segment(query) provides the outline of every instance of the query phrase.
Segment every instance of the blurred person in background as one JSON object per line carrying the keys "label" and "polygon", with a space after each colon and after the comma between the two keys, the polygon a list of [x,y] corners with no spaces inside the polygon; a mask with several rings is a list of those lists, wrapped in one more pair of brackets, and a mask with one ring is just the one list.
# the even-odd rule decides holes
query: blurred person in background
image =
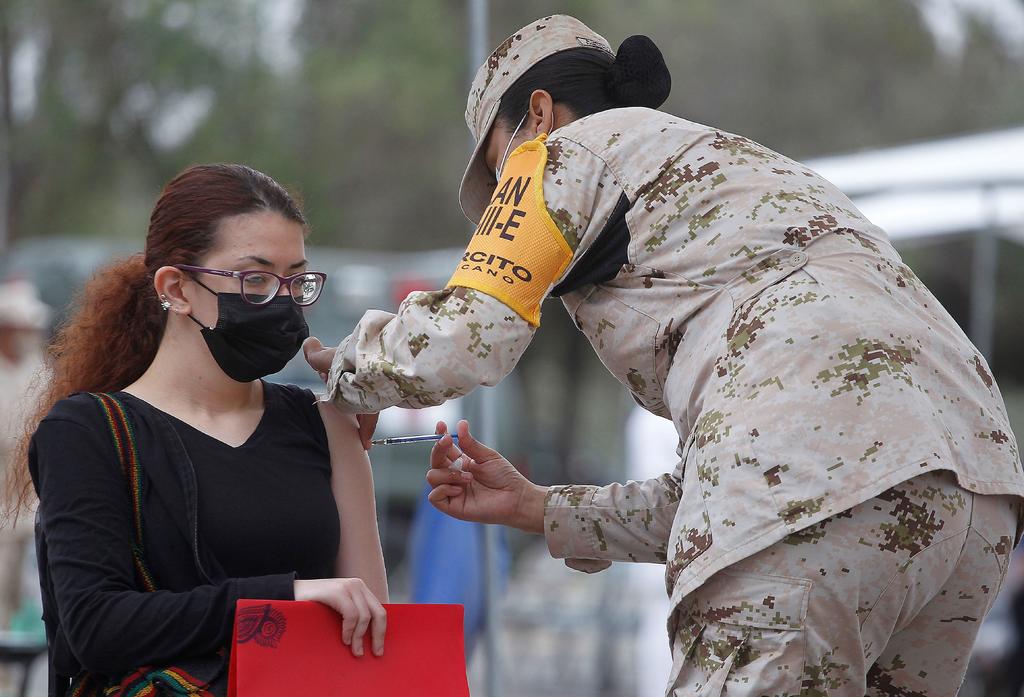
{"label": "blurred person in background", "polygon": [[804,166],[746,138],[658,111],[672,84],[659,49],[645,36],[628,37],[614,52],[605,39],[571,16],[538,19],[507,38],[480,67],[470,91],[465,118],[478,144],[463,179],[460,202],[477,229],[446,289],[409,295],[395,315],[371,310],[335,351],[309,341],[306,358],[328,381],[330,398],[349,412],[373,412],[395,404],[422,408],[501,380],[515,366],[539,325],[541,300],[558,296],[604,363],[643,407],[672,421],[682,442],[675,470],[643,481],[605,486],[536,487],[459,425],[460,452],[446,435],[434,449],[429,474],[434,505],[461,519],[507,524],[545,535],[551,554],[582,570],[599,571],[612,561],[665,562],[672,661],[668,694],[954,694],[961,683],[974,637],[1004,578],[1010,553],[1019,538],[1024,476],[1000,392],[983,357],[896,252],[884,231],[867,220],[837,188]]}
{"label": "blurred person in background", "polygon": [[[35,403],[30,390],[43,368],[44,344],[51,317],[51,310],[40,298],[34,285],[27,280],[19,279],[0,283],[0,466],[5,476],[14,456],[14,446],[24,427],[24,422],[29,410],[27,405]],[[7,628],[22,601],[22,562],[26,548],[32,538],[32,523],[30,515],[25,515],[16,527],[0,528],[0,627]]]}
{"label": "blurred person in background", "polygon": [[[316,600],[343,615],[342,641],[361,657],[364,635],[370,634],[375,655],[383,651],[387,584],[376,521],[371,471],[352,417],[317,401],[307,389],[264,382],[296,354],[308,332],[302,309],[317,301],[327,276],[307,269],[305,216],[290,195],[272,178],[243,165],[202,165],[189,168],[168,183],[153,210],[144,252],[100,269],[86,287],[70,320],[60,329],[51,348],[51,376],[30,422],[36,432],[22,441],[12,468],[11,490],[23,509],[33,490],[38,496],[37,544],[49,654],[51,695],[147,694],[151,691],[211,695],[225,695],[227,651],[239,598]],[[273,614],[252,619],[266,641],[278,636],[284,624]]]}

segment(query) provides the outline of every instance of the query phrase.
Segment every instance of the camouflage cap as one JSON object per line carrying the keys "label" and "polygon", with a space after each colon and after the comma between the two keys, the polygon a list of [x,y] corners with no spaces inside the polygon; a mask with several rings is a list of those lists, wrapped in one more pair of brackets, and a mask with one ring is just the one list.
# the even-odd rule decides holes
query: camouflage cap
{"label": "camouflage cap", "polygon": [[490,55],[477,72],[469,92],[465,118],[476,144],[460,185],[460,204],[465,215],[475,224],[479,221],[493,192],[495,181],[484,160],[484,145],[496,115],[502,96],[528,69],[543,59],[561,51],[576,48],[592,48],[602,50],[614,56],[614,52],[605,38],[593,31],[578,19],[565,15],[553,15],[533,22],[506,38]]}

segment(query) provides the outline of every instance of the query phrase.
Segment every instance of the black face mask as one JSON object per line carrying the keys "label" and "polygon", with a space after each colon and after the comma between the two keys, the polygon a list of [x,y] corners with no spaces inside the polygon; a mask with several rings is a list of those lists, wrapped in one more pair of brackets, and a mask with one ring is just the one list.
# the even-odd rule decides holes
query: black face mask
{"label": "black face mask", "polygon": [[231,378],[239,382],[250,382],[280,371],[297,352],[309,334],[308,326],[300,309],[289,296],[278,296],[265,305],[257,306],[245,302],[239,294],[216,292],[199,283],[218,297],[218,320],[215,328],[208,328],[190,315],[191,319],[202,327],[202,335],[213,357],[221,369]]}

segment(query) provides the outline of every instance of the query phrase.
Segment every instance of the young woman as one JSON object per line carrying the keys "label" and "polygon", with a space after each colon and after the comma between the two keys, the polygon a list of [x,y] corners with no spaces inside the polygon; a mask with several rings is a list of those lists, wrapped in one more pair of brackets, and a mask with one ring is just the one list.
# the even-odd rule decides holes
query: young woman
{"label": "young woman", "polygon": [[664,564],[672,611],[668,624],[674,660],[665,691],[670,695],[953,694],[961,682],[975,634],[1005,576],[1009,554],[1019,537],[1024,475],[1001,396],[984,359],[875,226],[834,186],[809,169],[750,140],[660,111],[672,82],[659,50],[647,37],[629,37],[614,51],[604,38],[571,16],[540,18],[506,38],[480,67],[470,91],[465,116],[477,143],[461,188],[463,210],[479,226],[446,289],[409,296],[395,316],[369,312],[337,350],[309,351],[310,364],[328,377],[335,402],[352,411],[433,404],[497,382],[513,368],[540,323],[540,302],[549,295],[560,298],[605,365],[647,410],[673,420],[681,442],[679,466],[659,477],[620,485],[536,487],[461,427],[459,445],[473,461],[449,468],[459,456],[446,438],[436,446],[429,478],[434,505],[464,519],[510,524],[544,535],[552,554],[593,572],[615,560]]}
{"label": "young woman", "polygon": [[368,630],[374,654],[382,653],[388,589],[376,522],[372,476],[353,418],[317,401],[310,391],[260,380],[282,368],[308,335],[302,309],[317,300],[327,277],[308,268],[303,244],[308,230],[300,208],[279,184],[266,175],[240,165],[207,165],[188,168],[167,185],[152,214],[144,253],[101,269],[87,286],[75,314],[57,336],[52,348],[52,375],[13,483],[24,503],[34,488],[39,500],[37,532],[51,668],[51,694],[87,694],[118,685],[118,694],[179,679],[213,695],[223,692],[226,655],[238,598],[314,600],[331,606],[344,617],[342,639],[359,657]]}

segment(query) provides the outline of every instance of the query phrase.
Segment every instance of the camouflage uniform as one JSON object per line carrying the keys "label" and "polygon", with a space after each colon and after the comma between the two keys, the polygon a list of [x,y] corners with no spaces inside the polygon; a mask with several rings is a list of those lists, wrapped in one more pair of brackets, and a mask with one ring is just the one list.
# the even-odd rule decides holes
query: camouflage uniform
{"label": "camouflage uniform", "polygon": [[[673,618],[671,696],[719,694],[784,697],[832,695],[953,695],[960,685],[978,624],[993,602],[999,587],[990,581],[1004,577],[1013,543],[1003,532],[1016,526],[1017,502],[1013,497],[976,495],[960,488],[953,473],[939,470],[906,481],[842,513],[790,535],[780,542],[720,571],[682,601]],[[864,564],[866,548],[871,548],[870,564]]]}
{"label": "camouflage uniform", "polygon": [[[767,557],[785,560],[780,573],[817,583],[818,567],[788,566],[793,539],[859,519],[871,529],[864,503],[896,493],[895,486],[936,470],[953,472],[956,482],[944,480],[943,496],[960,496],[968,510],[989,495],[1024,496],[1024,473],[1002,399],[984,358],[899,256],[883,231],[868,221],[838,189],[808,168],[750,140],[654,110],[622,107],[581,118],[549,134],[542,188],[547,210],[572,253],[571,264],[550,285],[608,368],[643,407],[673,421],[680,436],[680,465],[657,479],[620,485],[551,487],[545,511],[545,535],[552,554],[583,570],[599,570],[613,560],[666,563],[666,587],[677,610],[670,622],[678,657],[693,654],[694,611],[730,584],[705,584],[709,579],[736,578],[724,569]],[[513,368],[536,327],[502,302],[473,288],[454,287],[410,295],[395,314],[370,311],[340,346],[329,379],[330,398],[352,410],[378,410],[391,405],[427,406],[497,382]],[[545,18],[509,38],[479,71],[471,93],[467,121],[480,141],[488,134],[495,104],[484,109],[496,82],[501,92],[539,58],[530,52],[538,37],[563,18]],[[1005,555],[1018,537],[1016,497],[1002,507],[1013,512],[983,530],[992,562],[958,584],[991,590],[1001,584]],[[804,694],[863,694],[863,670],[875,659],[847,657],[862,650],[850,634],[836,647],[828,636],[819,644],[844,653],[832,658],[854,666],[843,685]],[[836,561],[897,571],[908,560],[907,549],[859,545]],[[931,508],[940,527],[962,529],[963,510],[949,513]],[[682,695],[708,682],[685,671]],[[976,626],[954,648],[965,662]],[[465,196],[463,209],[478,218],[484,205]],[[949,682],[928,687],[922,694],[950,694]],[[876,658],[889,636],[872,633]],[[971,607],[972,619],[983,616],[988,600]],[[902,655],[915,676],[920,656]],[[919,606],[893,605],[901,619]],[[466,173],[469,180],[479,162],[479,149]]]}

